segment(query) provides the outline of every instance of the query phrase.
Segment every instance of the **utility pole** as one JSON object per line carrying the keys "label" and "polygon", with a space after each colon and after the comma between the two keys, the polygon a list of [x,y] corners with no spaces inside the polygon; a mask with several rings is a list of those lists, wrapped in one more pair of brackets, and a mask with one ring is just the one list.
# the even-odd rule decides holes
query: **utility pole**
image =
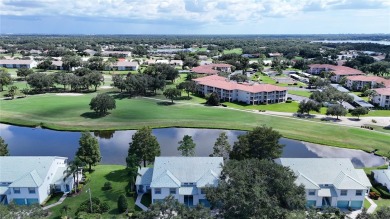
{"label": "utility pole", "polygon": [[91,195],[91,191],[89,187],[88,190],[85,192],[89,193],[90,207],[91,213],[93,213],[92,204]]}

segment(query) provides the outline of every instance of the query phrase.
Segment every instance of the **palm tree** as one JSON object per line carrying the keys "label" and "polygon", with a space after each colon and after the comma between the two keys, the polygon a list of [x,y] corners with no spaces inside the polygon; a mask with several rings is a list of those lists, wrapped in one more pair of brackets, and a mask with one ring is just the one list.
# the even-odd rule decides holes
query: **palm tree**
{"label": "palm tree", "polygon": [[69,163],[66,170],[64,172],[65,176],[63,180],[65,181],[68,177],[72,175],[73,177],[73,182],[75,186],[76,190],[75,188],[76,193],[77,191],[79,180],[79,174],[78,174],[82,166],[84,166],[84,164],[81,160],[76,157],[75,160],[74,160],[70,162]]}

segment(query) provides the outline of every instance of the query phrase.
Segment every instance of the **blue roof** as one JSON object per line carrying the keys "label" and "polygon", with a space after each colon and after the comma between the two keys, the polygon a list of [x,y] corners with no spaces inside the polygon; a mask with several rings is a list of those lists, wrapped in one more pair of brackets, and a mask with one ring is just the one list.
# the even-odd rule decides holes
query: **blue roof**
{"label": "blue roof", "polygon": [[223,161],[223,157],[156,157],[155,160],[152,179],[150,186],[156,188],[176,188],[180,187],[184,183],[192,183],[199,187],[203,187],[207,185],[216,185],[217,181],[222,169]]}

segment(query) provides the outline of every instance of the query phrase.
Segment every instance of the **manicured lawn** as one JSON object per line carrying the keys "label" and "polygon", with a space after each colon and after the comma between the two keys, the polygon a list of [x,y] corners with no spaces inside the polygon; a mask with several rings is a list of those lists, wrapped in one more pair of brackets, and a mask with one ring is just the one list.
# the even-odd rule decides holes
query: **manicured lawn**
{"label": "manicured lawn", "polygon": [[379,198],[381,199],[375,200],[374,201],[377,205],[377,209],[375,210],[378,210],[382,208],[383,207],[389,207],[390,205],[390,199],[383,199]]}
{"label": "manicured lawn", "polygon": [[64,193],[60,192],[62,193],[54,193],[45,204],[45,206],[47,206],[55,203],[59,201],[58,200],[62,197]]}
{"label": "manicured lawn", "polygon": [[[245,109],[250,110],[248,109],[257,110],[275,111],[280,112],[287,112],[296,113],[298,108],[299,103],[294,101],[290,103],[282,103],[263,105],[250,105],[227,102],[224,102],[227,106],[240,109]],[[320,113],[314,112],[316,111],[311,111],[310,114],[325,114],[326,110],[326,108],[322,106]]]}
{"label": "manicured lawn", "polygon": [[[387,117],[385,116],[390,117],[390,111],[390,110],[370,110],[368,114],[363,116],[374,116]],[[390,118],[389,119],[389,125],[390,123]]]}
{"label": "manicured lawn", "polygon": [[[0,122],[31,126],[39,126],[61,130],[103,130],[136,129],[145,126],[149,126],[153,128],[174,127],[213,128],[248,130],[260,125],[265,124],[281,132],[283,137],[327,145],[359,149],[370,151],[377,148],[381,154],[385,154],[390,148],[390,139],[388,135],[359,128],[345,127],[293,118],[271,116],[233,110],[220,107],[206,107],[200,104],[194,105],[193,103],[168,105],[167,101],[151,100],[143,98],[119,98],[115,100],[117,108],[104,118],[98,118],[89,108],[89,102],[96,94],[92,93],[79,96],[59,96],[52,94],[41,95],[8,101],[0,100],[1,111]],[[285,107],[290,111],[297,109],[297,102],[288,104],[272,104],[260,106],[267,110],[282,111]]]}
{"label": "manicured lawn", "polygon": [[225,50],[224,49],[223,54],[230,54],[234,53],[238,54],[242,54],[242,49],[240,48],[235,48],[230,50]]}
{"label": "manicured lawn", "polygon": [[369,100],[368,96],[363,97],[362,95],[361,97],[362,93],[363,92],[350,92],[358,96],[364,100],[368,102]]}
{"label": "manicured lawn", "polygon": [[309,91],[293,90],[288,90],[288,93],[294,95],[300,96],[307,97],[309,98],[312,93]]}
{"label": "manicured lawn", "polygon": [[276,81],[270,77],[265,75],[260,75],[259,77],[261,82],[263,83],[270,84],[276,84]]}
{"label": "manicured lawn", "polygon": [[371,205],[370,202],[365,199],[364,202],[364,208],[368,209]]}
{"label": "manicured lawn", "polygon": [[207,48],[197,48],[196,50],[197,52],[202,51],[203,52],[207,51]]}
{"label": "manicured lawn", "polygon": [[[128,185],[128,176],[124,166],[118,165],[101,165],[94,167],[95,171],[91,173],[90,177],[91,181],[84,186],[82,191],[78,195],[74,197],[70,197],[66,198],[64,202],[60,205],[52,208],[51,211],[54,213],[49,217],[54,218],[58,218],[61,214],[61,210],[64,205],[67,205],[70,209],[68,215],[74,218],[74,215],[81,203],[89,199],[89,193],[86,192],[90,187],[91,191],[92,197],[97,197],[102,201],[107,203],[110,207],[109,211],[103,215],[103,218],[116,218],[120,215],[117,210],[117,199],[121,194],[125,194],[125,189]],[[105,182],[111,182],[113,188],[107,191],[103,191],[102,188]],[[134,210],[134,199],[132,196],[127,198],[130,210]]]}

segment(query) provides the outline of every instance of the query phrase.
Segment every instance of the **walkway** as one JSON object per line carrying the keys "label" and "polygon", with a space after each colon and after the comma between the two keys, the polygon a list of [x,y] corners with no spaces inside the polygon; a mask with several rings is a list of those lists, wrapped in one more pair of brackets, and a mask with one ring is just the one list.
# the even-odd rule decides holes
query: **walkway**
{"label": "walkway", "polygon": [[146,206],[141,203],[142,197],[144,194],[145,193],[138,193],[138,194],[135,204],[136,205],[142,209],[143,211],[147,211],[148,209]]}
{"label": "walkway", "polygon": [[366,200],[370,202],[371,206],[367,209],[367,213],[372,214],[375,210],[377,208],[377,204],[376,203],[375,204],[373,200],[366,196],[366,198],[365,196]]}
{"label": "walkway", "polygon": [[42,209],[45,210],[49,209],[58,205],[62,204],[63,202],[66,198],[68,193],[64,193],[63,195],[59,200],[59,201],[53,204],[43,207]]}

